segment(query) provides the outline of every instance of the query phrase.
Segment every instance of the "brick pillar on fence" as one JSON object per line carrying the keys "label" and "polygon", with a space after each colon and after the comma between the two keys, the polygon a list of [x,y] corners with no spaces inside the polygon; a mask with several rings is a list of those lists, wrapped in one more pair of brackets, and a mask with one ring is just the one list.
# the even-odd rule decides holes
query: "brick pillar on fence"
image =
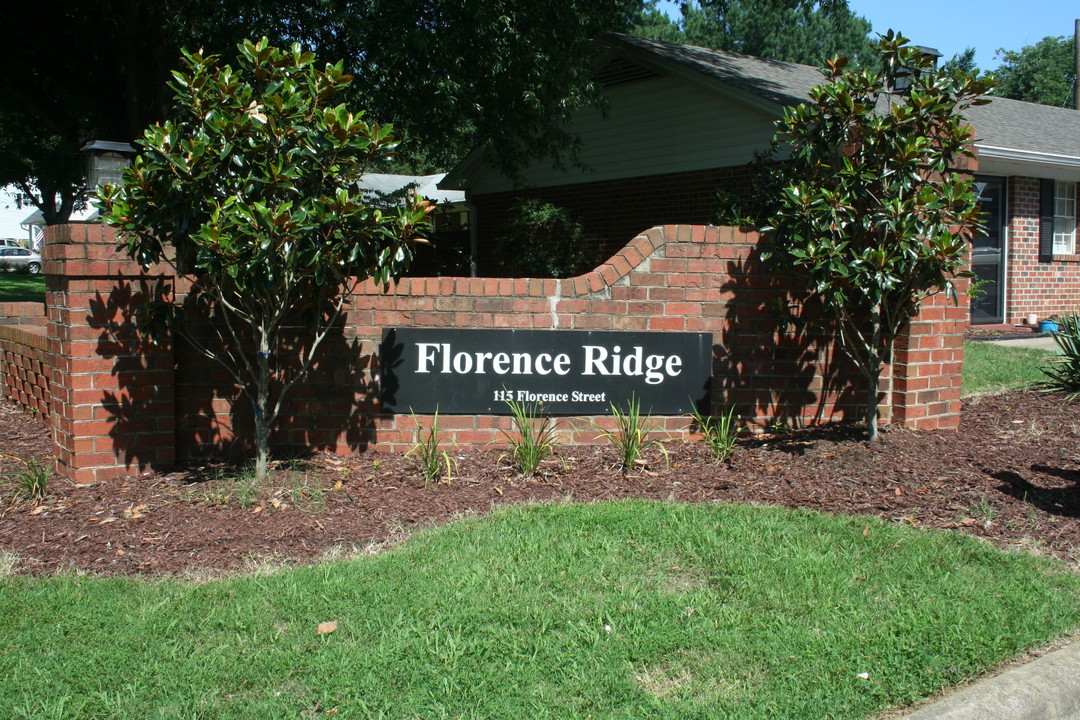
{"label": "brick pillar on fence", "polygon": [[966,299],[967,279],[956,281],[959,299],[955,302],[943,293],[933,295],[922,303],[918,314],[911,322],[907,331],[897,338],[892,377],[892,395],[893,421],[912,428],[929,430],[958,428],[960,421],[964,352],[964,332],[970,321],[970,306]]}
{"label": "brick pillar on fence", "polygon": [[[924,300],[917,315],[911,321],[907,330],[898,337],[895,345],[892,372],[892,421],[911,428],[926,430],[957,429],[960,423],[964,351],[964,331],[970,323],[970,299],[966,294],[970,284],[968,278],[954,280],[956,294],[955,298],[940,292]],[[954,157],[950,170],[970,179],[978,172],[979,162],[977,153],[972,157]],[[971,259],[969,245],[966,260],[969,267]],[[972,129],[969,138],[976,135]]]}
{"label": "brick pillar on fence", "polygon": [[53,447],[57,470],[78,482],[92,482],[149,468],[165,468],[173,464],[175,456],[174,368],[172,346],[154,344],[138,336],[133,310],[145,301],[147,292],[157,284],[171,282],[169,275],[146,274],[119,249],[114,229],[100,224],[67,224],[47,228],[44,249],[44,270],[46,277],[47,330],[52,373],[50,386]]}

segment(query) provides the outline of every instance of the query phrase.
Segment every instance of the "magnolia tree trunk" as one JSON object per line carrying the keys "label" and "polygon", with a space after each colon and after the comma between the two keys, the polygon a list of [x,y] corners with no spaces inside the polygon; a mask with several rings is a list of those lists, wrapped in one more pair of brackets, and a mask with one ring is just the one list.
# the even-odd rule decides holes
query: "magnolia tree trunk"
{"label": "magnolia tree trunk", "polygon": [[869,442],[875,442],[879,440],[878,426],[879,410],[879,402],[880,394],[879,390],[880,374],[880,364],[876,370],[871,370],[867,375],[869,385],[867,393],[865,414],[868,438]]}
{"label": "magnolia tree trunk", "polygon": [[269,354],[269,340],[266,332],[259,332],[259,349],[257,355],[257,362],[256,397],[254,403],[256,442],[255,480],[261,483],[268,479],[269,454],[269,435],[272,419],[269,415],[269,397],[270,377]]}

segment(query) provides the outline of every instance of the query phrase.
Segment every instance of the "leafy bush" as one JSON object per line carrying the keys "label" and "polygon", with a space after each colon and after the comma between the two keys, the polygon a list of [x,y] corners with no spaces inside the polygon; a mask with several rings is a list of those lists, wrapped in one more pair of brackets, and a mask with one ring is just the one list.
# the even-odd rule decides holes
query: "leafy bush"
{"label": "leafy bush", "polygon": [[1080,395],[1080,314],[1069,314],[1060,318],[1058,331],[1052,335],[1059,349],[1060,355],[1051,359],[1048,364],[1040,369],[1048,378],[1043,387],[1050,391],[1065,391],[1072,399]]}
{"label": "leafy bush", "polygon": [[[201,354],[223,366],[251,405],[255,428],[256,474],[260,482],[267,478],[269,435],[284,407],[284,397],[310,373],[322,341],[336,329],[355,286],[368,279],[385,286],[408,266],[413,242],[427,231],[431,204],[413,195],[391,208],[370,203],[361,179],[373,168],[388,162],[397,147],[389,126],[366,122],[362,113],[333,102],[353,82],[340,63],[319,67],[314,55],[296,44],[287,49],[274,48],[265,40],[241,43],[235,66],[222,65],[218,56],[184,52],[183,70],[173,73],[174,118],[145,130],[139,155],[123,174],[124,184],[104,187],[96,204],[105,222],[119,229],[125,251],[145,269],[176,258],[177,272],[193,271],[199,277],[186,298],[165,288],[147,305],[142,320],[161,337],[177,331]],[[184,310],[200,302],[220,330],[220,343],[209,342],[184,322]],[[302,325],[292,325],[295,311],[306,313]],[[302,337],[291,338],[291,327],[301,327]]]}
{"label": "leafy bush", "polygon": [[[972,155],[970,128],[962,119],[968,108],[989,102],[984,96],[994,85],[993,79],[936,70],[930,57],[890,30],[873,46],[881,57],[877,69],[850,70],[844,57],[826,62],[826,83],[811,89],[809,102],[786,109],[773,144],[773,153],[784,147],[790,150],[790,160],[770,165],[777,188],[767,198],[772,245],[762,256],[773,259],[781,269],[805,275],[809,291],[805,301],[823,306],[824,316],[834,324],[840,350],[855,364],[863,378],[865,416],[869,439],[878,440],[880,374],[893,354],[896,339],[924,300],[939,292],[955,299],[955,278],[972,276],[964,267],[969,238],[981,233],[984,227],[972,178],[953,171],[957,164]],[[904,76],[911,81],[905,86],[896,81]]]}
{"label": "leafy bush", "polygon": [[537,199],[527,199],[512,208],[509,234],[500,239],[502,254],[509,269],[519,276],[564,278],[588,270],[588,256],[585,250],[582,224],[575,220],[567,209]]}

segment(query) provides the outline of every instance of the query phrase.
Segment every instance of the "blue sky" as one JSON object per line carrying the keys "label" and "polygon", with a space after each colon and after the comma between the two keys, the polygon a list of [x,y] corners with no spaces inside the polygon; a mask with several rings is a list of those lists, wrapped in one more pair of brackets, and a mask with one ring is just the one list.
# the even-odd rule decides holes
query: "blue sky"
{"label": "blue sky", "polygon": [[[976,48],[976,62],[981,69],[992,70],[1001,63],[995,56],[996,49],[1018,50],[1025,46],[1034,44],[1046,36],[1073,36],[1075,19],[1080,18],[1080,4],[1075,0],[985,0],[979,2],[961,2],[954,0],[847,0],[852,11],[870,21],[875,32],[883,32],[891,28],[900,31],[915,44],[936,48],[947,59],[969,47]],[[659,7],[673,17],[678,17],[677,3],[672,0],[661,0]]]}
{"label": "blue sky", "polygon": [[[1072,36],[1075,18],[1080,17],[1080,4],[1075,0],[983,0],[979,2],[959,2],[955,0],[848,0],[853,12],[868,19],[876,32],[883,32],[890,28],[898,30],[917,44],[937,48],[947,59],[969,47],[975,47],[977,65],[984,70],[992,70],[1000,64],[994,53],[999,48],[1018,50],[1047,36]],[[5,194],[0,191],[0,237],[24,237],[17,224],[30,211],[16,210]],[[675,2],[662,2],[660,7],[674,16],[678,15]]]}
{"label": "blue sky", "polygon": [[875,32],[883,32],[891,28],[900,31],[915,44],[936,48],[947,59],[969,47],[975,47],[977,65],[983,70],[992,70],[1000,65],[1000,60],[994,56],[997,49],[1017,50],[1036,43],[1046,36],[1073,36],[1075,19],[1080,18],[1080,3],[1075,0],[983,0],[979,2],[957,2],[953,0],[849,0],[850,10],[870,21]]}

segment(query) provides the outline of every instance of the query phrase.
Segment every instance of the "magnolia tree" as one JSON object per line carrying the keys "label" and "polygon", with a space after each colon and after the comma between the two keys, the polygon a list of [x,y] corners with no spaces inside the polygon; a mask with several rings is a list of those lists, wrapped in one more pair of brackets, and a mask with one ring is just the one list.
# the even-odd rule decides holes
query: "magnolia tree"
{"label": "magnolia tree", "polygon": [[877,69],[847,70],[843,57],[829,62],[823,72],[828,82],[811,90],[811,101],[787,110],[778,125],[777,143],[790,148],[790,161],[776,165],[776,195],[768,210],[773,247],[766,255],[808,276],[810,289],[839,327],[841,349],[852,359],[867,382],[865,417],[871,441],[878,439],[879,382],[883,367],[891,361],[896,338],[927,296],[944,291],[955,298],[954,278],[963,277],[968,239],[982,228],[972,177],[954,171],[959,160],[972,156],[970,127],[963,120],[964,109],[989,101],[980,97],[992,87],[993,80],[934,70],[932,60],[891,31],[875,45],[882,61]]}
{"label": "magnolia tree", "polygon": [[[183,308],[174,298],[160,298],[147,307],[150,328],[170,327],[203,354],[224,366],[252,405],[255,426],[256,474],[262,480],[268,468],[269,434],[279,416],[285,396],[310,370],[320,345],[342,314],[345,302],[357,284],[369,278],[385,284],[409,263],[411,243],[426,229],[429,204],[414,196],[393,207],[372,207],[360,182],[366,172],[392,155],[395,146],[390,127],[369,123],[332,99],[352,81],[339,64],[317,68],[314,55],[294,44],[288,51],[273,47],[265,40],[241,43],[235,66],[220,66],[218,57],[184,52],[184,70],[172,74],[176,104],[173,119],[145,130],[141,153],[124,173],[122,184],[103,188],[98,205],[105,221],[119,229],[127,252],[144,267],[173,262],[194,278],[186,303],[198,303],[209,316],[210,337],[194,333],[184,317]],[[302,307],[306,335],[299,343],[282,331]]]}

